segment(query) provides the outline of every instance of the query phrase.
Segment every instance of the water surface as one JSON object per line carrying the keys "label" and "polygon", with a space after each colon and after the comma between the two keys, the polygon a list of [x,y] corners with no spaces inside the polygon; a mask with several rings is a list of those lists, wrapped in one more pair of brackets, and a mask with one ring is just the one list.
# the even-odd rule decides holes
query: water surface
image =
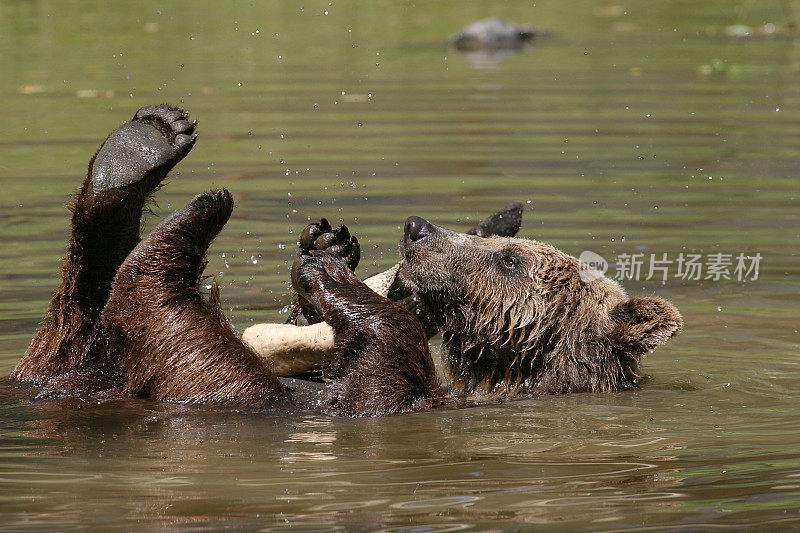
{"label": "water surface", "polygon": [[[7,375],[26,348],[57,282],[57,270],[66,237],[68,196],[82,179],[86,163],[107,132],[144,104],[167,102],[183,105],[201,122],[199,143],[160,193],[147,227],[200,191],[224,185],[234,193],[237,211],[212,249],[208,270],[223,284],[223,304],[239,331],[256,321],[283,321],[290,296],[286,281],[296,236],[309,220],[324,216],[349,225],[363,243],[362,275],[393,265],[403,220],[414,213],[453,229],[464,228],[512,200],[528,201],[521,236],[547,241],[574,255],[590,249],[612,262],[620,254],[762,255],[756,280],[681,279],[672,263],[667,281],[625,280],[629,293],[669,297],[685,315],[685,332],[647,358],[643,368],[654,377],[641,392],[539,398],[492,406],[366,420],[184,408],[143,401],[96,405],[68,401],[0,405],[0,529],[279,529],[448,530],[525,529],[608,530],[725,527],[797,528],[800,523],[800,284],[798,280],[800,139],[800,40],[780,34],[739,39],[724,34],[734,24],[786,26],[798,15],[789,2],[592,2],[361,2],[249,3],[65,2],[12,0],[0,6],[0,88],[4,104],[0,143],[0,375]],[[543,28],[553,34],[519,54],[499,59],[465,56],[448,49],[443,40],[462,26],[490,14]]]}

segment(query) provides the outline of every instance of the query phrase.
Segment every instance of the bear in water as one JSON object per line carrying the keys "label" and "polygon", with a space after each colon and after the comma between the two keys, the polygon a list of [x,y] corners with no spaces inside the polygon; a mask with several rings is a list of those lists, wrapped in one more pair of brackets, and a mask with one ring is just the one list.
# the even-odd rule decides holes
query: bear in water
{"label": "bear in water", "polygon": [[[638,388],[642,377],[639,367],[641,357],[667,341],[682,328],[682,316],[670,302],[656,297],[628,297],[618,283],[552,246],[534,241],[507,237],[516,233],[521,216],[521,206],[513,204],[494,216],[503,215],[498,221],[491,218],[464,234],[440,228],[419,217],[408,218],[400,245],[401,262],[388,297],[397,299],[443,333],[443,365],[449,379],[452,396],[462,398],[467,395],[512,397],[573,392],[606,392]],[[307,252],[301,238],[301,265]]]}
{"label": "bear in water", "polygon": [[454,232],[438,227],[419,217],[411,217],[406,221],[404,236],[400,244],[401,260],[398,278],[418,294],[441,328],[444,342],[443,363],[456,391],[462,393],[542,394],[576,392],[604,392],[635,388],[640,377],[639,364],[641,357],[667,341],[682,327],[682,316],[670,302],[656,297],[628,297],[619,284],[552,246],[525,239],[494,237],[488,239]]}
{"label": "bear in water", "polygon": [[[199,285],[206,251],[234,209],[231,195],[224,189],[199,194],[183,208],[163,221],[140,243],[139,227],[144,203],[195,143],[195,125],[183,110],[165,105],[145,107],[108,137],[90,163],[88,174],[72,205],[72,230],[61,273],[61,284],[30,347],[11,375],[14,382],[33,384],[40,397],[141,397],[188,403],[215,403],[241,408],[301,408],[348,416],[376,416],[453,405],[461,394],[501,390],[534,394],[582,391],[609,391],[636,387],[639,357],[669,339],[681,327],[681,316],[671,304],[658,298],[628,298],[617,284],[601,276],[584,283],[579,261],[545,244],[492,235],[491,225],[476,227],[472,235],[449,232],[414,216],[408,219],[401,244],[400,295],[415,293],[442,329],[447,349],[444,360],[456,390],[445,390],[437,377],[422,325],[408,309],[375,293],[348,268],[357,262],[358,247],[344,230],[335,238],[315,237],[313,249],[303,248],[292,270],[293,285],[314,316],[334,328],[334,356],[325,371],[326,384],[318,390],[288,387],[233,331],[220,309],[216,285],[205,297]],[[506,228],[500,223],[500,234],[514,234],[519,223]]]}
{"label": "bear in water", "polygon": [[250,350],[233,331],[220,310],[216,286],[205,298],[199,284],[207,248],[228,220],[233,208],[232,196],[224,189],[199,194],[183,208],[164,220],[141,243],[139,231],[144,204],[174,166],[188,154],[195,142],[195,124],[182,109],[164,105],[141,108],[130,121],[113,131],[90,162],[88,174],[72,205],[71,234],[61,271],[61,283],[28,350],[11,375],[12,382],[31,385],[39,398],[72,396],[96,398],[139,397],[188,403],[217,403],[239,408],[307,408],[335,414],[358,416],[381,415],[429,408],[443,397],[422,327],[409,311],[388,299],[379,297],[353,275],[342,258],[329,252],[314,252],[321,256],[308,256],[298,274],[296,285],[309,293],[317,313],[333,326],[340,358],[331,380],[319,393],[301,387],[294,391],[277,379],[265,361]]}

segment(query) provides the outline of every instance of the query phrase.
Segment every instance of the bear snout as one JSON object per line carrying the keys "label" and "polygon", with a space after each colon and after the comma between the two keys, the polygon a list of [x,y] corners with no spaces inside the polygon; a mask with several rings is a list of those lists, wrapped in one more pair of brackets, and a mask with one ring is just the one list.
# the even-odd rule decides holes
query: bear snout
{"label": "bear snout", "polygon": [[435,226],[424,219],[416,216],[411,216],[406,221],[404,238],[407,244],[418,241],[435,232]]}

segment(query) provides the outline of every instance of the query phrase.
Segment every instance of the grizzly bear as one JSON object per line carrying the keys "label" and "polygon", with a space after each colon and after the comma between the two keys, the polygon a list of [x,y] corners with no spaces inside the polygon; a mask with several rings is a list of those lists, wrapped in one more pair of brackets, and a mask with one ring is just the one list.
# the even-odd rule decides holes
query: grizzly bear
{"label": "grizzly bear", "polygon": [[416,292],[433,315],[442,332],[444,346],[443,363],[455,390],[460,393],[544,394],[574,392],[604,392],[635,388],[640,379],[639,363],[642,356],[669,340],[682,326],[682,316],[671,303],[656,297],[628,297],[618,283],[599,274],[572,257],[546,244],[524,239],[493,237],[488,239],[445,230],[417,216],[406,220],[404,236],[400,244],[401,262],[398,276],[405,285]]}
{"label": "grizzly bear", "polygon": [[286,408],[317,409],[334,414],[358,416],[386,414],[424,409],[435,403],[442,394],[422,327],[408,310],[374,293],[354,276],[342,259],[327,251],[323,257],[309,257],[301,270],[297,285],[310,293],[317,312],[334,327],[339,357],[328,378],[332,381],[318,393],[316,388],[292,390],[277,379],[263,359],[252,352],[235,333],[220,310],[216,286],[205,297],[199,287],[207,249],[230,216],[234,205],[231,195],[224,189],[199,194],[180,210],[163,221],[140,243],[140,225],[144,204],[174,166],[189,153],[196,140],[195,125],[184,110],[162,105],[142,107],[130,120],[111,133],[90,162],[88,174],[73,203],[71,233],[61,272],[61,283],[28,350],[11,375],[13,382],[32,385],[40,397],[78,396],[95,398],[140,397],[188,403],[216,403],[241,408]]}
{"label": "grizzly bear", "polygon": [[608,391],[636,387],[639,357],[670,338],[681,326],[681,317],[670,303],[656,298],[627,298],[620,287],[605,277],[591,283],[581,282],[579,261],[544,244],[494,235],[514,235],[519,217],[481,224],[468,235],[449,232],[414,216],[408,219],[402,241],[399,298],[422,305],[441,329],[447,349],[445,363],[455,388],[449,391],[438,379],[422,325],[404,306],[378,295],[353,274],[359,252],[357,242],[345,229],[334,230],[325,224],[309,225],[301,239],[301,252],[292,268],[292,282],[311,320],[324,320],[334,329],[334,354],[326,367],[323,387],[287,386],[234,332],[221,310],[216,285],[206,296],[199,286],[207,249],[232,214],[233,199],[225,189],[198,194],[183,208],[164,220],[140,242],[140,225],[144,204],[170,171],[194,147],[196,123],[181,109],[165,105],[144,107],[107,138],[89,164],[88,174],[72,206],[71,234],[61,271],[61,284],[28,351],[12,372],[14,382],[34,385],[39,397],[81,396],[95,398],[138,397],[187,403],[215,403],[240,408],[313,409],[336,415],[371,416],[422,410],[455,403],[460,394],[501,390],[534,394],[579,391]]}
{"label": "grizzly bear", "polygon": [[[643,376],[639,368],[641,357],[672,337],[682,326],[682,316],[671,303],[656,297],[629,298],[619,284],[552,246],[530,240],[513,238],[520,226],[522,204],[512,204],[464,234],[442,229],[418,217],[408,218],[400,245],[400,269],[388,296],[420,317],[428,332],[441,330],[443,341],[442,363],[450,381],[450,394],[460,397],[470,395],[511,397],[574,392],[605,392],[638,388]],[[301,238],[300,264],[313,244]],[[322,226],[329,243],[335,234],[325,222]],[[315,236],[320,230],[314,223],[305,229]],[[314,312],[307,319],[312,324],[316,319]]]}

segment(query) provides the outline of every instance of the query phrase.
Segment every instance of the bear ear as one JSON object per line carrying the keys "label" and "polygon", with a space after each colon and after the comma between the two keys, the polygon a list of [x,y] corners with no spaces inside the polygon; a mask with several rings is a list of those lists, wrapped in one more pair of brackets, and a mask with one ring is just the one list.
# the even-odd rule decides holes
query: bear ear
{"label": "bear ear", "polygon": [[513,237],[520,230],[524,206],[522,202],[513,202],[497,212],[491,215],[486,219],[465,233],[486,238],[493,236],[508,237]]}
{"label": "bear ear", "polygon": [[650,352],[660,345],[666,342],[681,329],[683,322],[680,312],[669,302],[657,297],[634,297],[619,304],[611,311],[610,318],[613,326],[608,338],[612,345],[630,356],[640,356]]}

